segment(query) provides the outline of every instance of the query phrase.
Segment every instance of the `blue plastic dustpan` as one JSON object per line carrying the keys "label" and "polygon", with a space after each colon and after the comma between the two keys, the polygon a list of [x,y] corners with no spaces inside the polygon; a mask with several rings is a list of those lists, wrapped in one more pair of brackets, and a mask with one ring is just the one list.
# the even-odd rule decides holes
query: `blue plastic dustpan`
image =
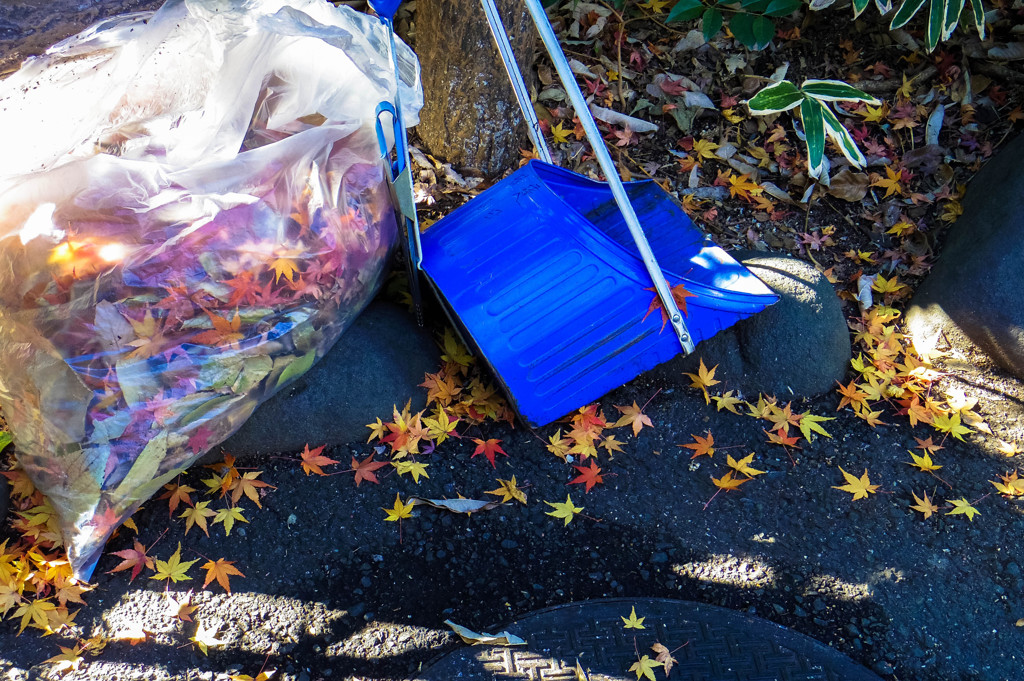
{"label": "blue plastic dustpan", "polygon": [[[592,401],[681,352],[679,341],[656,309],[643,319],[655,297],[651,279],[608,186],[546,163],[533,161],[436,223],[422,234],[423,268],[468,342],[489,363],[519,414],[531,425],[544,425]],[[778,300],[774,292],[717,246],[709,245],[678,204],[652,181],[625,183],[627,193],[670,286],[681,284],[693,297],[686,299],[685,324],[695,344]]]}

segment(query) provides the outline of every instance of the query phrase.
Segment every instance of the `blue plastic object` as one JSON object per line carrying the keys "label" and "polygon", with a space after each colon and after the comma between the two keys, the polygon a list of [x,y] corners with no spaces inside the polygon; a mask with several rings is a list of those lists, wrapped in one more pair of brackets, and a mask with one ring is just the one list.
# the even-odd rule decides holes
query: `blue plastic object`
{"label": "blue plastic object", "polygon": [[[439,221],[422,234],[423,267],[468,342],[485,358],[511,399],[517,412],[531,425],[542,426],[592,401],[681,352],[678,340],[656,309],[643,319],[656,295],[637,249],[607,185],[540,161],[533,161]],[[696,343],[777,301],[777,296],[742,265],[703,238],[681,207],[652,181],[626,183],[627,192],[670,286],[681,284],[693,297],[686,299],[686,324]]]}
{"label": "blue plastic object", "polygon": [[374,11],[379,16],[390,21],[402,1],[403,0],[368,0],[370,6]]}

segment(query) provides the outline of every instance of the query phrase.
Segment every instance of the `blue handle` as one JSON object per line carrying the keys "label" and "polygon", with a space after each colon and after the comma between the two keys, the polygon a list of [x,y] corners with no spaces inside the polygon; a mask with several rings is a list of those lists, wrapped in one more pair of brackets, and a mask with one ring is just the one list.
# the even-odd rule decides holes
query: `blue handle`
{"label": "blue handle", "polygon": [[391,179],[395,180],[405,169],[408,157],[407,150],[405,146],[405,138],[403,124],[394,106],[389,101],[383,101],[378,104],[375,113],[376,117],[375,128],[379,148],[382,158],[389,158],[389,149],[380,118],[381,114],[386,112],[391,115],[393,132],[396,147],[397,159],[389,164],[391,172]]}
{"label": "blue handle", "polygon": [[401,3],[401,0],[368,0],[370,7],[381,17],[390,20]]}

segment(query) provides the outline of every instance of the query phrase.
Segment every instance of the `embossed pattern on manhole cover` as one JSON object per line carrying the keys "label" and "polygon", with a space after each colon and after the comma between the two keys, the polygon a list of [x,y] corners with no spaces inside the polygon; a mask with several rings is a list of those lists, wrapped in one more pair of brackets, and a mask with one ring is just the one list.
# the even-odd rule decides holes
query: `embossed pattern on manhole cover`
{"label": "embossed pattern on manhole cover", "polygon": [[[641,655],[655,656],[650,647],[657,641],[671,649],[677,661],[670,678],[683,681],[881,681],[878,677],[834,650],[813,639],[760,618],[714,606],[666,599],[602,599],[539,610],[496,630],[506,630],[526,640],[528,645],[515,647],[466,646],[449,653],[413,678],[417,681],[495,681],[501,679],[520,679],[534,681],[578,681],[577,664],[589,681],[623,681],[634,676],[629,669]],[[628,616],[634,606],[638,617],[644,617],[644,630],[624,629],[621,617]]]}

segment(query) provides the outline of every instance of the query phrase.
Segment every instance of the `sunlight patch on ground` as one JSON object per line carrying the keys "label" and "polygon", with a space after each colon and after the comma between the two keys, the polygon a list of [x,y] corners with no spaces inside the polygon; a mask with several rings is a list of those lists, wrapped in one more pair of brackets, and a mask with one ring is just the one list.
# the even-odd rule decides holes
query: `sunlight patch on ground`
{"label": "sunlight patch on ground", "polygon": [[332,644],[327,649],[325,653],[326,657],[349,657],[361,659],[371,659],[397,656],[416,650],[439,648],[452,640],[450,632],[411,625],[388,622],[374,622],[350,635],[345,639]]}
{"label": "sunlight patch on ground", "polygon": [[[810,578],[804,596],[822,595],[836,601],[855,602],[868,599],[874,595],[868,583],[858,583],[845,581],[833,575],[818,575]],[[892,577],[878,581],[898,581]],[[876,576],[885,574],[886,570],[875,573]]]}
{"label": "sunlight patch on ground", "polygon": [[704,560],[685,563],[673,566],[673,571],[680,576],[700,581],[744,588],[762,588],[770,586],[776,579],[774,568],[754,558],[743,558],[722,554],[715,554]]}

